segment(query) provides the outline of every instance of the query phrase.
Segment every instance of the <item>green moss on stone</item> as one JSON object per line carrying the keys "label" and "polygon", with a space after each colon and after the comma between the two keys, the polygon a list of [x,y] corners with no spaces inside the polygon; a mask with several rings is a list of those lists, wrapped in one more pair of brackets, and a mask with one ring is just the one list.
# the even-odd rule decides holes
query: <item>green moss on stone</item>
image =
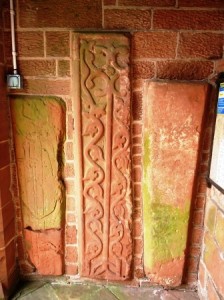
{"label": "green moss on stone", "polygon": [[146,251],[145,257],[147,261],[147,267],[152,268],[158,263],[164,263],[176,258],[183,256],[186,245],[187,233],[189,214],[189,207],[187,206],[183,209],[164,204],[154,202],[149,204],[148,218],[145,225],[148,229],[148,248],[144,250]]}
{"label": "green moss on stone", "polygon": [[162,194],[161,196],[158,191],[153,190],[153,186],[151,172],[151,140],[150,135],[146,130],[144,138],[144,156],[143,161],[144,165],[143,188],[143,205],[144,227],[144,264],[146,268],[150,269],[159,264],[168,262],[175,258],[183,256],[186,245],[189,215],[190,201],[187,201],[184,208],[175,207],[164,203]]}
{"label": "green moss on stone", "polygon": [[148,133],[149,132],[145,132],[144,139],[144,145],[143,166],[143,214],[144,234],[144,263],[147,267],[150,263],[150,257],[148,254],[148,250],[151,246],[149,237],[150,233],[150,197],[150,173],[149,175],[150,169],[150,137]]}

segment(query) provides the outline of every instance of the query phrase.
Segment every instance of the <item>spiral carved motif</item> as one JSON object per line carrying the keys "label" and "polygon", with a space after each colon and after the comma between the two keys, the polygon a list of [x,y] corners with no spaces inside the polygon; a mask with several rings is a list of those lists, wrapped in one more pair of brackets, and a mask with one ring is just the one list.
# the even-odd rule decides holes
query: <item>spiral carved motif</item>
{"label": "spiral carved motif", "polygon": [[130,277],[130,268],[132,257],[131,218],[130,172],[130,93],[129,70],[129,39],[122,35],[93,35],[87,34],[79,37],[80,70],[81,126],[82,159],[83,175],[82,181],[83,193],[83,266],[82,275],[94,278],[124,280]]}

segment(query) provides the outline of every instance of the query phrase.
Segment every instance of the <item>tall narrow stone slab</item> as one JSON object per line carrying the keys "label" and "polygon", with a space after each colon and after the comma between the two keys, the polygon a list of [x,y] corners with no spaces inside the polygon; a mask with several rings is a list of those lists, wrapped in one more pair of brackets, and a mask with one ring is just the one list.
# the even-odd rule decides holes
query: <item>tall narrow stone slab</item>
{"label": "tall narrow stone slab", "polygon": [[[17,96],[11,99],[11,110],[16,159],[20,192],[23,223],[26,248],[30,261],[34,266],[39,274],[50,275],[57,275],[62,274],[63,256],[63,236],[61,232],[63,225],[65,210],[65,192],[62,180],[63,164],[63,146],[65,135],[65,107],[63,101],[58,98],[46,97]],[[57,262],[57,267],[52,266]],[[62,250],[57,252],[58,247]]]}
{"label": "tall narrow stone slab", "polygon": [[74,74],[76,114],[78,139],[77,144],[79,165],[80,205],[80,239],[81,245],[80,254],[82,258],[82,275],[95,278],[123,280],[129,278],[132,255],[132,244],[130,228],[131,224],[130,173],[130,93],[129,70],[129,41],[126,36],[117,34],[81,34],[74,37]]}
{"label": "tall narrow stone slab", "polygon": [[12,120],[19,182],[22,205],[24,228],[29,227],[34,230],[39,230],[55,228],[61,228],[64,200],[64,188],[61,180],[62,172],[62,154],[65,131],[65,114],[63,102],[56,98],[46,97],[31,97],[17,97],[11,100],[11,104]]}
{"label": "tall narrow stone slab", "polygon": [[152,282],[168,285],[175,286],[180,284],[182,279],[188,228],[189,212],[191,202],[198,155],[199,141],[206,99],[208,90],[208,86],[204,84],[170,83],[164,83],[152,82],[147,85],[145,90],[144,139],[143,201],[144,215],[144,264],[145,272]]}

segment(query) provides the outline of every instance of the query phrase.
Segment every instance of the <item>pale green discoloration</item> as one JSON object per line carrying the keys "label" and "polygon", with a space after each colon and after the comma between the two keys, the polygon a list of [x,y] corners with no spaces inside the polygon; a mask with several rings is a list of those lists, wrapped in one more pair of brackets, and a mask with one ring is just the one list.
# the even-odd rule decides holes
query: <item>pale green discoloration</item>
{"label": "pale green discoloration", "polygon": [[152,178],[151,153],[151,144],[150,135],[146,130],[144,138],[144,160],[143,158],[144,166],[143,189],[143,205],[144,227],[144,265],[148,270],[158,265],[171,261],[172,259],[182,257],[186,246],[190,201],[187,201],[184,208],[180,208],[165,204],[162,195],[160,195],[158,191],[153,190]]}
{"label": "pale green discoloration", "polygon": [[148,238],[150,235],[150,197],[150,146],[150,139],[149,135],[146,131],[144,137],[144,145],[143,166],[143,214],[144,234],[144,264],[149,267],[151,258],[148,252],[151,246],[150,243],[150,239]]}
{"label": "pale green discoloration", "polygon": [[147,267],[152,268],[159,263],[163,264],[170,261],[175,258],[182,257],[186,246],[187,231],[188,225],[189,212],[189,208],[187,207],[183,209],[172,207],[174,206],[157,203],[150,203],[149,206],[148,216],[148,220],[146,220],[146,225],[148,229],[148,236],[146,237],[148,240],[148,248],[144,250],[146,250],[145,258],[147,259]]}

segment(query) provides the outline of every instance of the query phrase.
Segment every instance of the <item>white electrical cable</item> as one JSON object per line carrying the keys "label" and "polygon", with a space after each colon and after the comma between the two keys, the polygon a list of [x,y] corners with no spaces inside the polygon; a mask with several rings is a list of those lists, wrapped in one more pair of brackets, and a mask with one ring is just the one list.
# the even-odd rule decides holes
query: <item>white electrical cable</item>
{"label": "white electrical cable", "polygon": [[15,34],[15,24],[14,20],[15,14],[13,3],[13,0],[10,0],[10,13],[11,29],[11,33],[12,49],[12,53],[13,69],[13,73],[16,74],[17,74],[17,63],[16,58],[17,54],[16,51]]}

